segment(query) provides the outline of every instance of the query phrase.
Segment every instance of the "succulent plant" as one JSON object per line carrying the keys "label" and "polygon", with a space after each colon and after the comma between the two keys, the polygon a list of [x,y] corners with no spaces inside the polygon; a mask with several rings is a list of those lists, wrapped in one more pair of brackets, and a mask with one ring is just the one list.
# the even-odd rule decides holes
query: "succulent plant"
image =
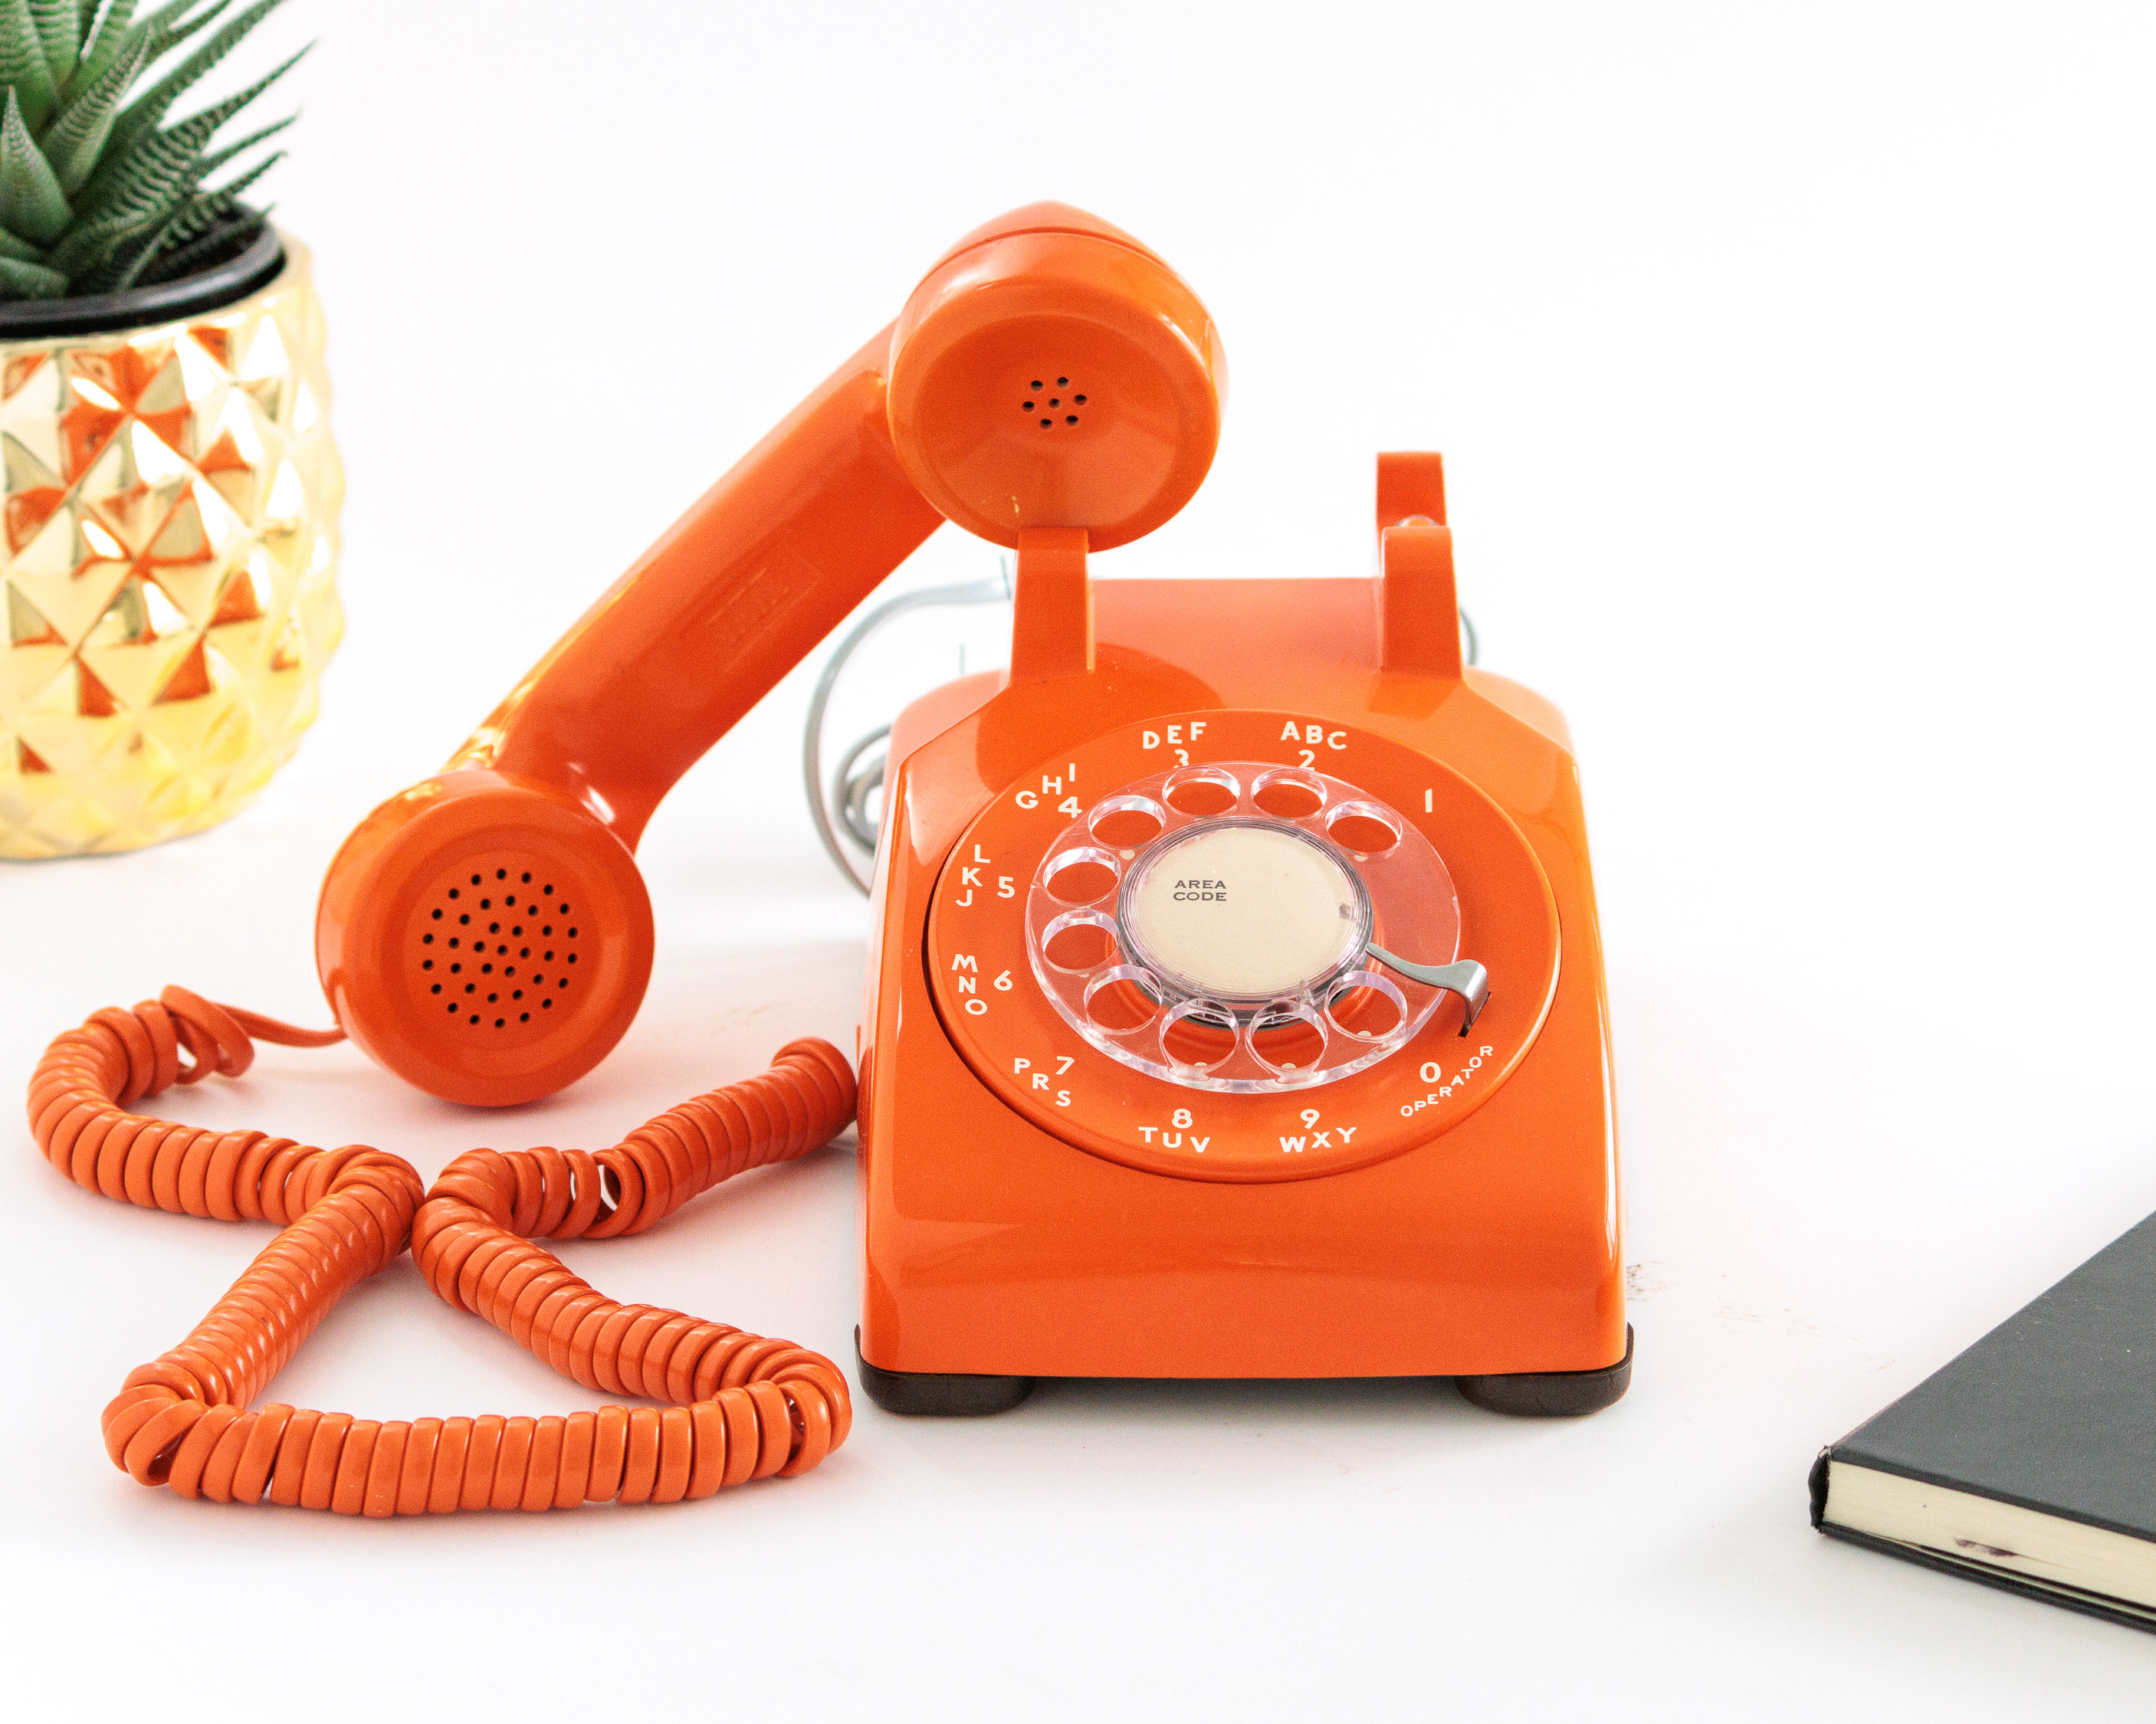
{"label": "succulent plant", "polygon": [[[162,123],[177,100],[282,2],[262,0],[232,13],[233,0],[171,0],[136,18],[136,0],[0,0],[0,80],[7,87],[4,116],[0,116],[0,300],[32,300],[110,292],[178,279],[221,261],[259,234],[267,213],[241,202],[241,194],[285,153],[258,154],[215,188],[204,182],[290,123],[290,116],[213,149],[213,136],[287,70],[305,49],[247,87],[167,127]],[[135,94],[137,85],[175,49],[200,36],[198,44]]]}

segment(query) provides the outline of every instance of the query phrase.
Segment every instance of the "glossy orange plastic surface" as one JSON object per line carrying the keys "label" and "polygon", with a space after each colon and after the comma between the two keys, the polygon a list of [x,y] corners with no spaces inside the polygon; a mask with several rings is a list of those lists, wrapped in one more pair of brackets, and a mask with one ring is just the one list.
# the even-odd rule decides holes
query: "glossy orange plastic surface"
{"label": "glossy orange plastic surface", "polygon": [[[1018,551],[1012,668],[940,688],[900,715],[891,739],[859,1092],[866,1216],[862,1357],[888,1372],[998,1376],[1325,1377],[1586,1372],[1625,1355],[1615,1126],[1601,955],[1577,774],[1562,716],[1537,695],[1460,662],[1442,461],[1428,453],[1378,458],[1379,578],[1092,583],[1086,559],[1171,516],[1203,480],[1217,445],[1225,366],[1210,318],[1158,256],[1095,217],[1040,203],[977,229],[938,260],[901,312],[733,469],[573,626],[434,777],[382,804],[349,837],[323,885],[317,964],[339,1023],[372,1057],[439,1096],[481,1105],[521,1103],[570,1083],[613,1047],[642,1001],[654,934],[634,846],[679,776],[944,518]],[[168,989],[162,1002],[100,1013],[47,1050],[29,1096],[39,1147],[85,1188],[167,1210],[278,1220],[286,1229],[182,1346],[133,1374],[105,1415],[110,1455],[136,1477],[192,1494],[379,1514],[693,1497],[743,1478],[811,1467],[846,1434],[844,1380],[814,1353],[598,1294],[531,1239],[633,1232],[728,1174],[825,1142],[855,1111],[853,1075],[822,1043],[792,1044],[769,1075],[684,1103],[606,1152],[465,1155],[429,1191],[398,1156],[180,1126],[126,1111],[171,1084],[245,1070],[254,1038],[325,1041]],[[249,1403],[345,1290],[392,1261],[408,1242],[431,1286],[590,1386],[673,1403],[555,1419],[372,1422]],[[1224,1003],[1173,992],[1111,945],[1063,962],[1056,930],[1144,947],[1122,898],[1188,834],[1164,808],[1317,868],[1317,963]],[[1463,995],[1426,972],[1414,997],[1383,977],[1471,959],[1487,966],[1490,994],[1470,1034]],[[1091,1013],[1096,980],[1163,1021],[1150,1053]],[[1142,803],[1159,813],[1150,839],[1101,824]],[[1174,802],[1185,776],[1226,798],[1210,812]],[[1263,798],[1300,785],[1301,809]]]}
{"label": "glossy orange plastic surface", "polygon": [[[1213,708],[1156,715],[1070,747],[1019,777],[958,837],[929,909],[927,971],[940,1024],[977,1079],[1019,1115],[1060,1139],[1131,1167],[1183,1178],[1232,1182],[1306,1180],[1345,1172],[1405,1152],[1459,1121],[1495,1094],[1532,1049],[1553,998],[1558,971],[1558,924],[1548,885],[1529,844],[1504,813],[1455,772],[1373,731],[1327,722],[1313,727],[1307,714]],[[1188,754],[1193,762],[1270,761],[1289,772],[1321,752],[1328,770],[1397,809],[1430,810],[1409,818],[1476,861],[1463,912],[1476,933],[1472,954],[1505,982],[1466,1035],[1459,999],[1449,997],[1414,1040],[1364,1073],[1337,1083],[1252,1093],[1195,1093],[1103,1058],[1049,1003],[1032,972],[1026,942],[1024,887],[1066,820],[1058,802],[1091,808],[1144,772]],[[1383,942],[1431,962],[1451,962],[1456,952],[1451,906],[1407,903],[1404,917],[1377,931]]]}
{"label": "glossy orange plastic surface", "polygon": [[[308,1033],[167,988],[160,1001],[100,1011],[51,1044],[33,1076],[28,1111],[39,1149],[82,1188],[146,1207],[222,1219],[270,1219],[285,1229],[183,1342],[131,1374],[102,1416],[107,1454],[137,1481],[219,1501],[269,1502],[377,1517],[487,1507],[537,1510],[595,1501],[670,1502],[708,1496],[726,1485],[810,1470],[846,1437],[851,1409],[844,1377],[812,1351],[665,1309],[608,1300],[532,1239],[636,1234],[725,1178],[819,1147],[849,1122],[855,1100],[850,1067],[829,1044],[802,1040],[781,1049],[769,1073],[685,1102],[604,1151],[471,1152],[452,1162],[429,1191],[402,1157],[359,1144],[327,1152],[255,1131],[222,1132],[136,1116],[131,1104],[172,1085],[246,1071],[255,1038],[310,1046],[339,1040],[337,1033]],[[394,1260],[409,1245],[431,1288],[454,1308],[475,1312],[585,1387],[670,1403],[551,1416],[377,1421],[252,1402],[346,1290]]]}
{"label": "glossy orange plastic surface", "polygon": [[[1456,1375],[1600,1368],[1623,1357],[1625,1333],[1614,1109],[1599,944],[1577,776],[1561,719],[1528,690],[1459,664],[1440,468],[1434,457],[1384,457],[1380,483],[1384,573],[1379,580],[1107,582],[1092,593],[1093,669],[1055,679],[972,679],[903,716],[895,727],[865,1034],[861,1126],[867,1211],[863,1357],[887,1371],[1028,1376]],[[1040,1006],[1015,906],[1051,834],[1169,752],[1193,769],[1226,760],[1323,768],[1399,809],[1440,852],[1459,895],[1459,952],[1489,964],[1491,1002],[1464,1044],[1456,1003],[1442,1009],[1411,1046],[1339,1081],[1264,1095],[1214,1095],[1125,1069]]]}
{"label": "glossy orange plastic surface", "polygon": [[[1007,544],[1030,528],[1085,530],[1096,547],[1144,532],[1180,507],[1204,478],[1217,442],[1224,367],[1217,332],[1195,296],[1156,255],[1107,224],[1063,205],[1040,203],[976,230],[930,272],[896,324],[871,339],[727,474],[602,597],[505,699],[436,777],[390,799],[367,818],[333,860],[317,908],[317,969],[337,1021],[372,1057],[435,1095],[475,1105],[512,1105],[552,1094],[603,1059],[634,1018],[649,977],[652,936],[649,905],[631,855],[649,815],[677,778],[946,518]],[[577,906],[579,947],[534,943],[532,920],[493,913],[550,884]],[[493,908],[464,924],[471,906],[454,890],[493,897]]]}
{"label": "glossy orange plastic surface", "polygon": [[1158,256],[1106,224],[1055,204],[1031,206],[968,238],[916,289],[897,326],[891,371],[890,421],[900,456],[923,495],[955,523],[993,542],[1014,546],[1026,528],[1086,528],[1094,550],[1116,546],[1153,529],[1182,506],[1207,475],[1219,439],[1225,363],[1215,328],[1194,294]]}

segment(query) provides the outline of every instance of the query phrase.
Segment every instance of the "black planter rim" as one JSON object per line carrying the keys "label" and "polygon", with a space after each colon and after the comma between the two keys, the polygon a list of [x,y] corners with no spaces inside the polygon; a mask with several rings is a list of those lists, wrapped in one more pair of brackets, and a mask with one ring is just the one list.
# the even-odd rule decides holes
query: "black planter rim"
{"label": "black planter rim", "polygon": [[283,270],[287,255],[277,230],[265,223],[261,232],[238,254],[209,269],[177,280],[112,294],[0,303],[0,343],[37,341],[125,330],[185,319],[220,310],[267,286]]}

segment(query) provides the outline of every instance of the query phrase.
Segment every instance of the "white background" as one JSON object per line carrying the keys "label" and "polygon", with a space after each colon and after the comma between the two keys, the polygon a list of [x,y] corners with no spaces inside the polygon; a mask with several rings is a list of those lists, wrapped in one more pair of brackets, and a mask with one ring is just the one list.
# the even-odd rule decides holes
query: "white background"
{"label": "white background", "polygon": [[[1819,1716],[2146,1717],[2156,1639],[1824,1542],[1805,1523],[1811,1455],[2156,1206],[2150,910],[2153,18],[2138,6],[1553,7],[495,5],[311,3],[266,26],[245,64],[321,38],[290,85],[306,112],[266,191],[317,256],[349,474],[346,641],[302,752],[251,810],[220,830],[129,859],[0,868],[0,1092],[18,1094],[47,1037],[177,979],[215,997],[321,1022],[308,952],[313,890],[338,838],[377,799],[426,772],[607,579],[901,300],[943,246],[1000,209],[1048,195],[1091,207],[1164,252],[1209,301],[1232,356],[1227,434],[1204,493],[1101,575],[1366,573],[1374,450],[1446,450],[1463,587],[1486,656],[1568,711],[1585,772],[1615,1013],[1639,1368],[1628,1400],[1580,1424],[1505,1423],[1429,1384],[1053,1385],[999,1421],[901,1423],[860,1402],[852,1442],[816,1475],[671,1509],[382,1523],[191,1504],[132,1486],[101,1455],[96,1413],[127,1370],[181,1336],[267,1234],[126,1209],[68,1187],[8,1129],[8,1687],[72,1715],[397,1716],[716,1713],[752,1699],[803,1717]],[[814,846],[793,765],[811,666],[783,685],[680,788],[645,842],[660,954],[643,1016],[600,1072],[544,1106],[485,1116],[426,1101],[349,1051],[267,1053],[245,1082],[174,1101],[185,1117],[393,1147],[431,1173],[473,1142],[602,1144],[684,1095],[753,1070],[791,1034],[852,1035],[866,918]],[[852,1152],[845,1144],[711,1196],[651,1236],[567,1254],[607,1290],[793,1337],[850,1362],[857,1280]],[[377,1416],[572,1410],[592,1398],[432,1297],[403,1263],[352,1297],[276,1385],[275,1398]],[[944,615],[865,664],[835,741],[954,669],[959,620]],[[993,554],[947,528],[897,578],[904,585],[990,573]]]}

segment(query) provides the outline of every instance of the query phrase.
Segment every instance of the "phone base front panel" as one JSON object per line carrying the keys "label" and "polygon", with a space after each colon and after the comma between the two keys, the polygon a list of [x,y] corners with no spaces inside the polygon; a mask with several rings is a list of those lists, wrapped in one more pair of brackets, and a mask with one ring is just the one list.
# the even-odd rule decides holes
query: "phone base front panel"
{"label": "phone base front panel", "polygon": [[[1380,670],[1371,582],[1117,582],[1093,588],[1101,635],[1093,672],[925,703],[896,732],[862,1073],[866,1275],[860,1357],[881,1373],[968,1376],[1327,1377],[1604,1372],[1625,1357],[1614,1140],[1601,965],[1576,777],[1560,720],[1524,690],[1478,672],[1449,680]],[[1385,969],[1364,952],[1403,950],[1420,974],[1471,957],[1488,968],[1486,1005]]]}

